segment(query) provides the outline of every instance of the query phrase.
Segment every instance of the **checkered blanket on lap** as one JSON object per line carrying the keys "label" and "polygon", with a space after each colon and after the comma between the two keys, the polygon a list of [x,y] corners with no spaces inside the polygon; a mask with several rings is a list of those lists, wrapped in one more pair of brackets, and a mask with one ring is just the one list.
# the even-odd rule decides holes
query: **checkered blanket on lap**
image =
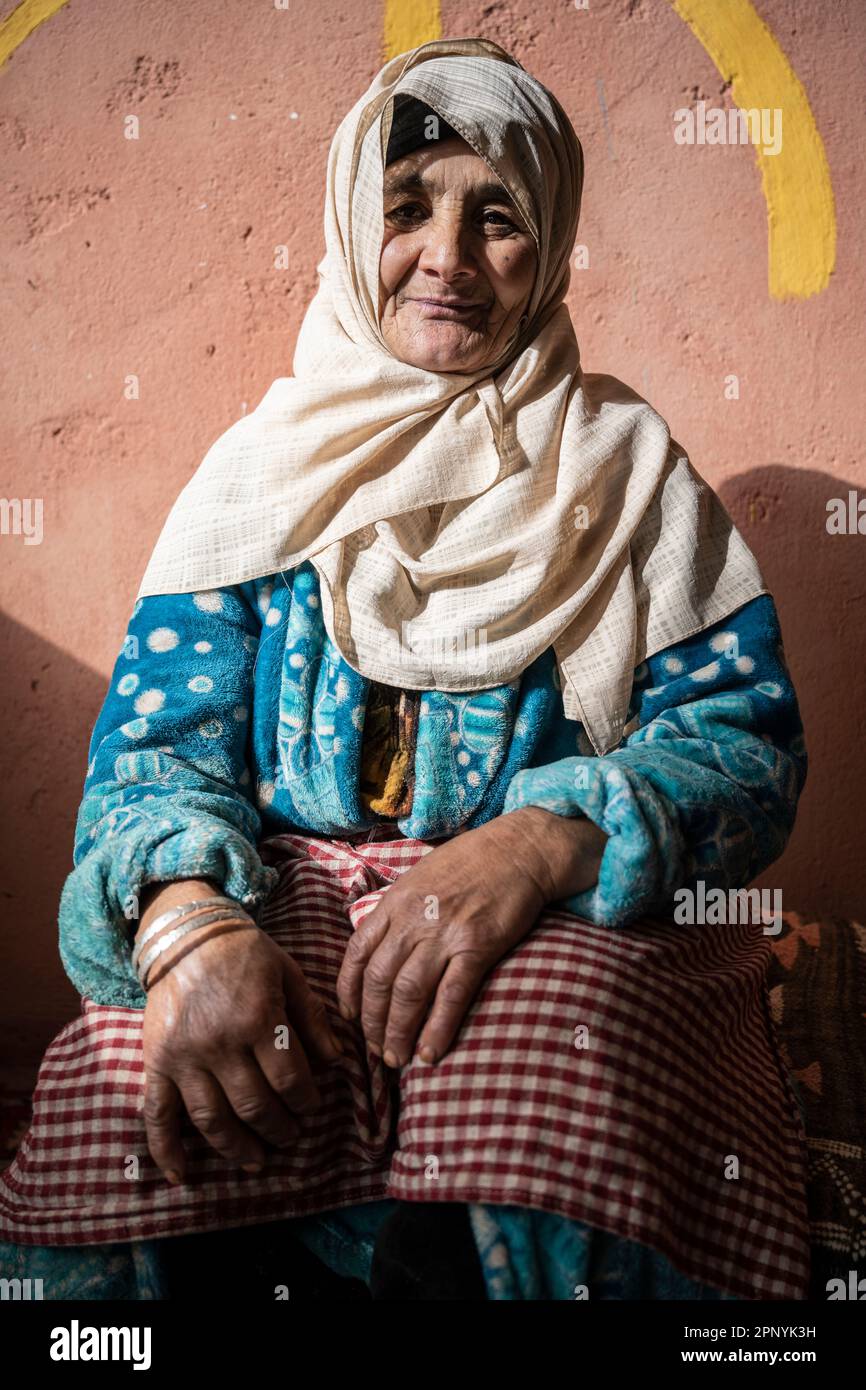
{"label": "checkered blanket on lap", "polygon": [[396,1075],[367,1051],[359,1025],[343,1021],[335,1007],[335,983],[349,935],[394,880],[432,847],[382,830],[378,838],[329,840],[288,833],[264,841],[259,852],[281,874],[260,923],[294,957],[326,1004],[346,1058],[320,1076],[321,1111],[304,1118],[297,1147],[274,1155],[260,1176],[233,1169],[188,1129],[189,1172],[183,1187],[166,1184],[147,1153],[143,1117],[142,1012],[84,1002],[81,1016],[63,1029],[44,1056],[34,1097],[32,1124],[12,1165],[0,1178],[0,1239],[26,1244],[65,1245],[131,1240],[239,1226],[383,1198],[517,1204],[559,1213],[658,1249],[689,1277],[747,1299],[806,1298],[809,1269],[805,1145],[800,1116],[769,1017],[765,978],[770,947],[759,927],[684,927],[657,920],[618,930],[593,926],[564,911],[546,911],[530,934],[489,974],[450,1052],[434,1067],[415,1060]]}

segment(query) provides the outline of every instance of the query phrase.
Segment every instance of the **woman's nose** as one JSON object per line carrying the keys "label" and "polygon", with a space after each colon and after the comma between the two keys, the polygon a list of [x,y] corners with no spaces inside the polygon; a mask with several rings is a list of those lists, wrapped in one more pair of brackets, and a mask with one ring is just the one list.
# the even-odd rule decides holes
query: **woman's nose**
{"label": "woman's nose", "polygon": [[463,274],[474,274],[478,269],[471,250],[471,230],[465,219],[458,215],[431,219],[424,230],[424,243],[419,259],[419,267],[449,280]]}

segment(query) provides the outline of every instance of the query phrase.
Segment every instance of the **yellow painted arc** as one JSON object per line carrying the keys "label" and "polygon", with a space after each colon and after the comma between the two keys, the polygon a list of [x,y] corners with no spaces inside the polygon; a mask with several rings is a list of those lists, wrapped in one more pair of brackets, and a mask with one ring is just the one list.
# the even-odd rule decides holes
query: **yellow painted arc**
{"label": "yellow painted arc", "polygon": [[441,17],[439,0],[385,0],[384,21],[384,61],[441,37]]}
{"label": "yellow painted arc", "polygon": [[0,67],[2,67],[14,51],[37,27],[50,18],[61,8],[67,4],[69,0],[23,0],[6,19],[0,22]]}
{"label": "yellow painted arc", "polygon": [[806,93],[779,43],[748,0],[670,0],[674,9],[693,32],[724,79],[731,83],[732,98],[739,109],[782,110],[782,147],[777,155],[766,154],[759,143],[753,146],[759,164],[768,215],[769,254],[768,273],[770,295],[776,299],[806,298],[825,290],[836,262],[836,224],[834,194],[826,152]]}

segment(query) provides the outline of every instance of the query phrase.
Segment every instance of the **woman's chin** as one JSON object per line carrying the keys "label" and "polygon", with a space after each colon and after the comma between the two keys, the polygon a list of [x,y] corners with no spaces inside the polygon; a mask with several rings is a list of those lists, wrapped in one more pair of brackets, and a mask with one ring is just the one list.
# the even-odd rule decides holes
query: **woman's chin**
{"label": "woman's chin", "polygon": [[442,372],[470,372],[483,366],[489,354],[489,346],[486,336],[454,322],[436,321],[427,325],[413,336],[400,355],[405,362],[423,369]]}

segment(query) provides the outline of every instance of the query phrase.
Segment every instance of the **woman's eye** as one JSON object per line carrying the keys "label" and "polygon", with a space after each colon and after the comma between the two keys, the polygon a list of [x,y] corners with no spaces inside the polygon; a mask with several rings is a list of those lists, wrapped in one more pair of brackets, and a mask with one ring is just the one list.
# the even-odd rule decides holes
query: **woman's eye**
{"label": "woman's eye", "polygon": [[[429,208],[416,203],[405,203],[390,209],[386,215],[387,220],[396,226],[405,228],[416,225],[430,216]],[[513,233],[520,230],[506,213],[492,208],[483,210],[478,217],[478,224],[483,234],[496,233]]]}
{"label": "woman's eye", "polygon": [[410,203],[404,204],[390,210],[387,214],[388,218],[401,222],[417,221],[421,217],[426,216],[426,210],[419,205]]}
{"label": "woman's eye", "polygon": [[515,224],[506,214],[494,209],[486,209],[482,215],[482,219],[485,225],[494,229],[500,229],[506,231],[517,231],[518,229]]}

